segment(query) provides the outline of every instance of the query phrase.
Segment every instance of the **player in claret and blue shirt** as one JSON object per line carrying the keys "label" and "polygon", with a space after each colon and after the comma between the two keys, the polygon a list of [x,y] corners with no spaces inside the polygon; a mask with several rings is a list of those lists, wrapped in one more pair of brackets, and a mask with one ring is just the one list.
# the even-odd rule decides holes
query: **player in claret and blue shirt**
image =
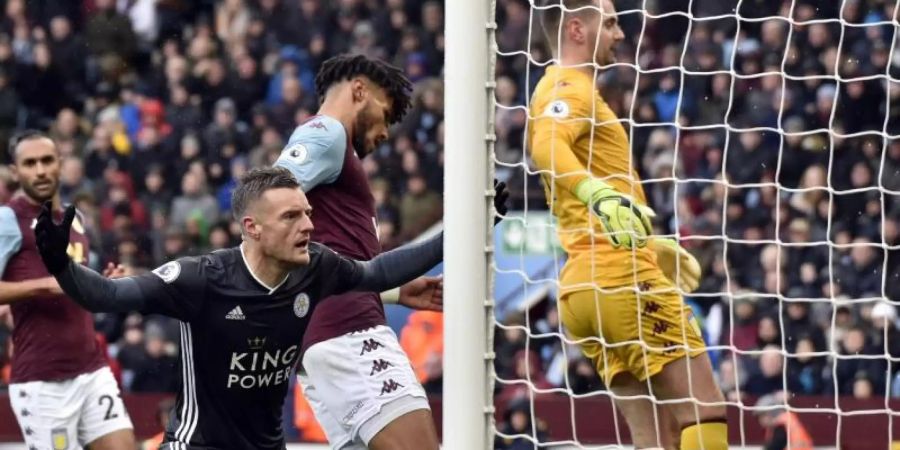
{"label": "player in claret and blue shirt", "polygon": [[[12,139],[9,150],[21,191],[6,205],[0,208],[0,304],[9,304],[14,319],[10,396],[10,402],[21,429],[24,441],[29,449],[69,448],[87,446],[94,450],[133,449],[135,445],[132,425],[120,396],[118,385],[105,360],[104,351],[97,340],[92,315],[68,299],[41,262],[35,243],[34,226],[43,202],[49,202],[54,215],[63,213],[58,190],[62,159],[54,141],[39,131],[27,130]],[[62,250],[70,255],[74,264],[87,264],[90,246],[82,218],[73,216],[68,245]]]}

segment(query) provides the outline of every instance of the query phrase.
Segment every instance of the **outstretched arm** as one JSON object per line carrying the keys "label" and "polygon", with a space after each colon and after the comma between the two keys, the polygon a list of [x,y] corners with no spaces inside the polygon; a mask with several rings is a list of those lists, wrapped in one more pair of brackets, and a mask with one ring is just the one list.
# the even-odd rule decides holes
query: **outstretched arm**
{"label": "outstretched arm", "polygon": [[325,297],[350,291],[369,291],[380,292],[400,286],[420,276],[439,263],[443,257],[443,232],[429,239],[418,243],[409,244],[381,254],[369,261],[359,261],[343,257],[327,248],[323,249],[322,259],[319,266],[322,294]]}
{"label": "outstretched arm", "polygon": [[[428,271],[443,259],[443,231],[424,241],[405,245],[393,250],[379,255],[370,261],[359,261],[347,259],[329,251],[324,265],[326,272],[333,267],[338,276],[328,277],[323,289],[327,293],[334,294],[350,291],[371,291],[380,292],[406,284]],[[506,215],[508,195],[505,183],[494,179],[494,208],[497,214],[495,224]],[[426,309],[439,309],[439,305],[429,305]]]}
{"label": "outstretched arm", "polygon": [[93,312],[115,312],[144,311],[149,299],[144,295],[135,279],[130,277],[126,278],[108,279],[88,268],[70,261],[62,271],[54,275],[63,291],[77,303],[87,310]]}
{"label": "outstretched arm", "polygon": [[359,274],[355,285],[348,286],[349,290],[378,292],[402,285],[422,275],[443,260],[443,232],[427,240],[419,243],[409,244],[381,254],[370,261],[353,261]]}
{"label": "outstretched arm", "polygon": [[[65,252],[69,242],[69,232],[75,213],[74,207],[68,207],[60,224],[54,223],[50,213],[50,202],[43,206],[35,227],[36,242],[41,258],[51,275],[56,279],[64,293],[87,310],[94,312],[114,312],[139,311],[147,313],[159,313],[187,321],[197,313],[203,300],[204,286],[203,265],[196,260],[188,258],[167,263],[148,274],[125,278],[109,279],[71,260]],[[116,272],[110,268],[110,273]]]}
{"label": "outstretched arm", "polygon": [[71,260],[66,251],[69,241],[70,228],[75,215],[74,206],[69,206],[64,213],[62,222],[58,225],[53,221],[51,213],[52,204],[48,202],[43,205],[35,226],[36,243],[41,257],[49,273],[55,278],[63,292],[84,308],[93,312],[122,312],[143,309],[146,299],[134,280],[127,278],[111,280]]}

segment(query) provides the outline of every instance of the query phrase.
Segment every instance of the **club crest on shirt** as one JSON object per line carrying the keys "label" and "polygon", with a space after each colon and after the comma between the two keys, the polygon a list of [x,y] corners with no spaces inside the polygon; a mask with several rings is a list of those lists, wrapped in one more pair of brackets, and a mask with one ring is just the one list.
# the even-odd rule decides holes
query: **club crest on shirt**
{"label": "club crest on shirt", "polygon": [[305,293],[301,293],[296,296],[293,305],[293,310],[295,314],[298,318],[304,317],[308,312],[310,305],[310,300],[309,296]]}
{"label": "club crest on shirt", "polygon": [[62,428],[59,428],[51,430],[51,440],[54,450],[64,450],[68,448],[68,439],[66,429]]}
{"label": "club crest on shirt", "polygon": [[172,261],[163,265],[152,271],[156,275],[162,279],[166,283],[171,283],[177,279],[180,273],[181,269],[180,263],[176,261]]}
{"label": "club crest on shirt", "polygon": [[307,160],[308,156],[308,151],[305,145],[301,143],[294,143],[285,149],[284,154],[292,161],[297,164],[301,164]]}

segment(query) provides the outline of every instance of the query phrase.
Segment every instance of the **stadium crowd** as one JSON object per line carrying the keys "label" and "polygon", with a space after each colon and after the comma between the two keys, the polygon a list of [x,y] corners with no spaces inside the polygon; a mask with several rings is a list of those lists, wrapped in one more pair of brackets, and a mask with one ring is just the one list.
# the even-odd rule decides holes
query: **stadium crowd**
{"label": "stadium crowd", "polygon": [[[725,347],[713,353],[720,383],[731,398],[761,395],[785,388],[800,394],[899,395],[898,368],[887,356],[900,357],[900,321],[896,307],[878,299],[900,300],[900,197],[900,140],[888,137],[900,133],[900,56],[893,41],[893,1],[847,0],[841,12],[837,2],[744,0],[739,15],[745,18],[778,17],[762,21],[710,17],[732,13],[736,1],[657,0],[655,12],[685,11],[692,4],[693,23],[677,15],[645,20],[637,0],[616,1],[625,31],[618,65],[601,76],[603,96],[630,129],[635,162],[662,235],[679,233],[704,267],[703,284],[689,299],[705,326],[707,343]],[[340,52],[359,52],[385,59],[403,68],[415,84],[414,107],[385,144],[365,162],[378,206],[378,228],[386,250],[413,238],[441,219],[443,182],[443,3],[437,0],[30,0],[5,0],[0,19],[0,141],[26,126],[50,130],[65,156],[62,177],[63,201],[74,202],[89,220],[96,269],[109,261],[125,264],[130,271],[145,271],[173,258],[237,244],[239,231],[228,215],[234,180],[250,167],[272,164],[294,127],[317,111],[312,78],[323,60]],[[498,0],[497,171],[510,180],[513,208],[546,208],[538,177],[527,171],[523,107],[542,72],[548,53],[538,30],[530,28],[532,9],[526,0]],[[97,327],[119,369],[124,390],[135,392],[171,391],[176,384],[177,326],[169,321],[134,315],[96,315]],[[578,394],[602,388],[589,362],[556,338],[533,339],[520,328],[498,329],[497,372],[503,379],[529,379],[535,387],[567,386]],[[401,338],[429,392],[440,393],[441,316],[415,312]],[[502,430],[532,433],[525,386],[497,386],[510,408]],[[559,330],[552,294],[527,326],[535,333]],[[8,170],[0,167],[0,205],[16,189]],[[817,353],[887,355],[876,359],[826,357]],[[504,324],[524,324],[520,317],[503,317]]]}

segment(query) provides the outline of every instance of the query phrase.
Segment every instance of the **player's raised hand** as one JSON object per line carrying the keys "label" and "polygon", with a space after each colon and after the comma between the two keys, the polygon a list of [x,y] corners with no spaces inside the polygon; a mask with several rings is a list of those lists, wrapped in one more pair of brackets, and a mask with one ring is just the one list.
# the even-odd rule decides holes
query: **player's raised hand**
{"label": "player's raised hand", "polygon": [[497,215],[494,220],[495,225],[499,223],[508,212],[508,208],[507,203],[509,195],[508,191],[506,189],[506,183],[498,180],[494,178],[494,188],[495,192],[494,201],[494,205]]}
{"label": "player's raised hand", "polygon": [[588,207],[591,212],[599,218],[603,231],[614,248],[638,248],[646,246],[648,236],[652,234],[652,219],[656,216],[654,211],[650,208],[637,202],[630,197],[616,190],[610,185],[600,180],[588,179],[578,185],[576,194]]}
{"label": "player's raised hand", "polygon": [[44,263],[49,272],[54,275],[62,271],[68,265],[69,259],[67,252],[69,242],[71,226],[75,215],[75,208],[72,204],[65,210],[61,224],[56,225],[52,217],[52,202],[48,201],[43,204],[34,229],[37,248]]}
{"label": "player's raised hand", "polygon": [[439,276],[437,277],[420,277],[400,287],[399,301],[398,303],[407,307],[418,310],[443,311],[443,278]]}

